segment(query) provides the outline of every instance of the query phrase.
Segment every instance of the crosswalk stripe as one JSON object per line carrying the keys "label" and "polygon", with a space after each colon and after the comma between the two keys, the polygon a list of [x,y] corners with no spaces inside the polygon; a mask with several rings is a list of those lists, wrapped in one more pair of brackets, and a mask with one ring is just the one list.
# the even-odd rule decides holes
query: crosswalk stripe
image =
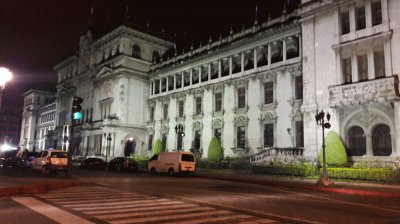
{"label": "crosswalk stripe", "polygon": [[[110,221],[111,224],[119,224],[136,223],[160,221],[164,220],[179,219],[187,218],[202,217],[214,215],[225,215],[232,214],[232,212],[224,210],[218,210],[214,211],[210,211],[188,214],[171,215],[167,216],[160,216],[140,218],[126,219],[122,220]],[[187,222],[190,223],[190,221]]]}
{"label": "crosswalk stripe", "polygon": [[13,197],[12,199],[17,202],[43,215],[61,224],[69,224],[73,223],[86,224],[93,224],[93,223],[87,220],[58,208],[45,203],[31,197]]}
{"label": "crosswalk stripe", "polygon": [[245,221],[238,223],[241,224],[263,224],[276,223],[276,221],[267,219],[263,219],[261,220],[257,220]]}
{"label": "crosswalk stripe", "polygon": [[[178,213],[187,212],[203,211],[208,210],[213,210],[213,208],[207,207],[200,207],[195,205],[191,205],[189,204],[187,205],[182,205],[174,207],[175,206],[168,207],[168,209],[175,209],[173,210],[165,210],[157,211],[156,213],[157,215],[166,214]],[[139,209],[135,210],[131,211],[133,212],[119,214],[101,215],[96,216],[97,218],[107,220],[130,217],[136,217],[141,216],[150,215],[154,216],[155,214],[154,209],[148,209],[152,211],[146,211]]]}
{"label": "crosswalk stripe", "polygon": [[[169,202],[167,203],[161,203],[157,204],[155,203],[151,205],[145,206],[137,206],[134,208],[124,209],[123,212],[141,211],[149,211],[149,210],[154,212],[154,210],[161,209],[159,210],[173,208],[177,207],[178,208],[183,206],[183,207],[187,206],[185,204],[177,202]],[[91,212],[87,212],[85,213],[90,214],[92,215],[97,213]],[[121,210],[116,211],[118,212],[122,212]]]}
{"label": "crosswalk stripe", "polygon": [[212,217],[208,218],[200,217],[200,219],[187,221],[188,220],[182,221],[176,221],[164,223],[165,224],[186,224],[188,223],[193,224],[197,224],[213,222],[220,221],[231,220],[235,220],[247,218],[251,218],[254,216],[244,215],[239,214],[237,215],[228,216],[216,217]]}
{"label": "crosswalk stripe", "polygon": [[118,202],[138,200],[147,199],[157,199],[157,197],[153,197],[145,196],[137,197],[127,196],[125,197],[110,198],[108,199],[105,198],[101,199],[95,199],[85,198],[81,199],[67,200],[60,201],[54,200],[57,202],[64,205],[71,204],[75,204],[79,202],[83,202],[86,204],[101,202],[107,203],[110,202]]}
{"label": "crosswalk stripe", "polygon": [[[56,198],[51,198],[52,201],[63,203],[61,202],[66,202],[83,201],[92,201],[99,200],[110,199],[110,196],[108,195],[104,195],[102,196],[84,196],[80,197]],[[118,198],[138,198],[133,195],[115,195],[111,198]]]}
{"label": "crosswalk stripe", "polygon": [[[82,211],[88,211],[85,213],[90,214],[103,214],[119,212],[126,212],[131,211],[139,207],[150,207],[154,206],[154,203],[157,202],[157,205],[165,205],[184,204],[177,202],[173,202],[167,199],[158,199],[160,200],[137,204],[132,204],[117,206],[110,207],[106,206],[100,207],[82,208],[78,209]],[[106,210],[98,210],[100,209],[108,209]]]}
{"label": "crosswalk stripe", "polygon": [[[81,208],[100,207],[111,207],[121,205],[133,205],[142,203],[145,200],[138,200],[134,201],[130,201],[116,202],[100,203],[102,202],[96,203],[84,204],[80,203],[76,204],[71,204],[63,205],[61,202],[60,204],[66,207],[75,208]],[[154,199],[145,199],[146,201],[153,200],[154,202]],[[182,203],[184,202],[180,202],[178,203]]]}

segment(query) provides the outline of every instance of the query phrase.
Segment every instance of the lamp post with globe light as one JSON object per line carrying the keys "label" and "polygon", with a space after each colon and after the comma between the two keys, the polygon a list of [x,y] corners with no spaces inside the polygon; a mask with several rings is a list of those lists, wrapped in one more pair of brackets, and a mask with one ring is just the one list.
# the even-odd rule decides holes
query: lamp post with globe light
{"label": "lamp post with globe light", "polygon": [[0,67],[0,109],[1,111],[2,97],[3,91],[5,87],[6,83],[12,79],[12,72],[8,69],[4,67]]}
{"label": "lamp post with globe light", "polygon": [[323,171],[321,176],[317,183],[318,184],[325,186],[329,186],[334,184],[334,182],[330,180],[329,179],[327,174],[326,165],[326,159],[325,140],[325,136],[324,132],[325,128],[328,129],[332,126],[331,125],[329,122],[331,116],[328,112],[326,115],[327,120],[325,123],[325,114],[323,110],[322,109],[319,113],[317,109],[317,115],[316,113],[315,118],[318,126],[319,124],[322,128],[322,141],[323,139],[322,145],[323,161],[322,168],[323,166]]}

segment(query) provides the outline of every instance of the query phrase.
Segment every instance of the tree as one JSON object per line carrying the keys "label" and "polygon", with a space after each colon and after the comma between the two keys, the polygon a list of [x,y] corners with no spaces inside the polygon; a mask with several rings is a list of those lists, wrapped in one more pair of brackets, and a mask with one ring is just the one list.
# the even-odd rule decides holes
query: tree
{"label": "tree", "polygon": [[153,155],[160,154],[158,153],[164,152],[162,145],[162,143],[160,139],[156,139],[156,140],[154,144],[152,149]]}
{"label": "tree", "polygon": [[208,161],[211,162],[218,162],[222,160],[223,160],[224,156],[223,155],[223,150],[220,144],[220,143],[216,137],[213,137],[210,142],[208,150]]}
{"label": "tree", "polygon": [[[325,138],[325,142],[326,162],[328,166],[332,166],[337,167],[345,165],[347,162],[347,156],[344,145],[343,144],[339,136],[336,132],[332,131],[329,131]],[[322,148],[321,148],[319,156],[319,163],[321,164],[323,163],[323,159]]]}

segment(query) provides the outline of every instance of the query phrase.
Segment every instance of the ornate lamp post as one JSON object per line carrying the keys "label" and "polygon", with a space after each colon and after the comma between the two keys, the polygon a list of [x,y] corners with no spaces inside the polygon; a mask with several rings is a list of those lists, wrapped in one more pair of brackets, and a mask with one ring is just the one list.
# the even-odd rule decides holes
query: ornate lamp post
{"label": "ornate lamp post", "polygon": [[175,130],[178,136],[177,152],[178,150],[179,152],[182,148],[182,139],[185,135],[184,130],[184,128],[182,124],[178,124],[177,126],[176,124]]}
{"label": "ornate lamp post", "polygon": [[1,110],[2,97],[3,91],[5,87],[6,83],[12,79],[12,73],[9,69],[2,67],[0,67],[0,108]]}
{"label": "ornate lamp post", "polygon": [[112,141],[111,135],[109,132],[106,139],[107,140],[108,146],[106,150],[106,154],[105,161],[107,164],[107,158],[110,150],[111,144],[111,139]]}
{"label": "ornate lamp post", "polygon": [[323,144],[322,142],[323,160],[323,171],[321,176],[317,183],[324,186],[329,186],[335,184],[330,180],[329,180],[326,169],[326,160],[325,141],[324,128],[329,129],[331,126],[330,122],[329,124],[330,117],[331,117],[329,113],[326,114],[327,121],[325,123],[325,114],[322,109],[319,113],[317,109],[317,113],[315,117],[318,126],[319,124],[322,128],[322,136]]}

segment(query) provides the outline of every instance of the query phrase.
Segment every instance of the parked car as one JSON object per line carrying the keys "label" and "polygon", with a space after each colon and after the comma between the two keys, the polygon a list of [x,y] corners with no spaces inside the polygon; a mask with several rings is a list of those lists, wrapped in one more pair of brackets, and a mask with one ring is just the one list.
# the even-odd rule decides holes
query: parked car
{"label": "parked car", "polygon": [[136,172],[137,170],[138,172],[138,162],[131,158],[120,157],[116,157],[109,162],[108,167],[109,170],[113,170],[118,172],[122,171],[126,171],[131,170]]}
{"label": "parked car", "polygon": [[33,169],[42,171],[42,173],[46,174],[49,172],[67,172],[68,157],[68,153],[64,151],[60,150],[46,150],[37,154],[35,159],[33,160],[32,167]]}
{"label": "parked car", "polygon": [[155,155],[151,158],[148,163],[148,169],[152,174],[159,173],[168,173],[171,177],[176,173],[194,173],[196,168],[196,164],[195,159],[193,153],[189,152],[166,152]]}
{"label": "parked car", "polygon": [[35,158],[37,154],[37,152],[25,152],[27,153],[23,153],[22,160],[22,168],[25,169],[32,168],[32,164],[35,159]]}
{"label": "parked car", "polygon": [[98,158],[87,158],[87,159],[80,163],[80,167],[86,169],[105,169],[106,165],[106,164],[102,159]]}
{"label": "parked car", "polygon": [[16,156],[17,152],[17,150],[10,150],[12,151],[7,151],[0,155],[0,167],[3,168],[8,167],[17,168],[21,168],[22,166],[22,158]]}

